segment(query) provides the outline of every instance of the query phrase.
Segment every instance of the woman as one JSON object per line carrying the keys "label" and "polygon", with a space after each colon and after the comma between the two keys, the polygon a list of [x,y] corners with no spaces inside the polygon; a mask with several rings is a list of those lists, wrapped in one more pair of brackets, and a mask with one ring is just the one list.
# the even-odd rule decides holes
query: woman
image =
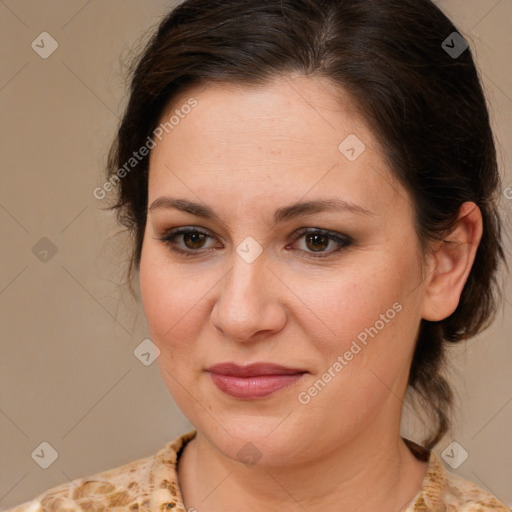
{"label": "woman", "polygon": [[[472,511],[509,510],[504,504],[476,485],[448,472],[432,449],[448,430],[451,392],[441,372],[445,345],[474,336],[489,324],[495,312],[496,275],[504,255],[495,198],[500,182],[486,103],[469,47],[453,25],[430,0],[266,0],[262,2],[187,0],[164,19],[134,68],[129,103],[109,158],[108,180],[118,187],[117,216],[134,236],[129,280],[137,273],[142,301],[161,375],[174,399],[195,429],[168,443],[158,454],[51,489],[14,511],[87,510],[245,510]],[[408,387],[414,404],[424,404],[432,418],[431,431],[421,446],[400,436],[402,406]]]}

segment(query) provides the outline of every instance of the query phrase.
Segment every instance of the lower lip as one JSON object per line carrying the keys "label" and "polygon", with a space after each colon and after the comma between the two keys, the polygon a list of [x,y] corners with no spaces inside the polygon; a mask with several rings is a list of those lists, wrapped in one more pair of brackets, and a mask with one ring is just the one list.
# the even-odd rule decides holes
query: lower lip
{"label": "lower lip", "polygon": [[213,383],[223,392],[235,398],[245,398],[245,399],[265,397],[294,383],[302,377],[304,373],[281,375],[267,375],[248,377],[239,377],[210,373]]}

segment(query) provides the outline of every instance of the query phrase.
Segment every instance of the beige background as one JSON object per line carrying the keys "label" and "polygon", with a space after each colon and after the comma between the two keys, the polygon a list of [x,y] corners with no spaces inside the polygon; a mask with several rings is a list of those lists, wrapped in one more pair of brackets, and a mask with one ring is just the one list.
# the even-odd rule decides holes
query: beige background
{"label": "beige background", "polygon": [[[106,0],[46,0],[0,0],[0,88],[1,128],[0,221],[1,237],[0,298],[1,353],[0,362],[0,510],[19,504],[56,485],[150,455],[168,441],[192,427],[176,407],[163,384],[155,364],[146,367],[134,357],[133,350],[149,334],[140,307],[122,286],[124,251],[111,214],[100,209],[106,205],[93,197],[92,190],[103,183],[102,172],[107,151],[126,101],[120,57],[126,60],[173,3],[164,1]],[[440,453],[455,440],[469,453],[469,458],[454,472],[472,480],[512,506],[512,381],[511,377],[512,285],[504,276],[508,300],[491,329],[452,353],[454,364],[453,378],[459,399],[455,429],[435,450]],[[447,0],[438,2],[470,42],[482,71],[498,141],[505,188],[512,186],[512,30],[512,0]],[[43,440],[51,444],[60,455],[48,469],[41,469],[30,456]],[[42,31],[49,32],[60,46],[48,59],[42,59],[30,46]],[[39,260],[31,250],[44,236],[51,240],[58,250],[46,263]],[[511,246],[512,201],[502,195],[502,210],[506,220],[508,254]],[[404,423],[404,431],[414,438],[414,421]]]}

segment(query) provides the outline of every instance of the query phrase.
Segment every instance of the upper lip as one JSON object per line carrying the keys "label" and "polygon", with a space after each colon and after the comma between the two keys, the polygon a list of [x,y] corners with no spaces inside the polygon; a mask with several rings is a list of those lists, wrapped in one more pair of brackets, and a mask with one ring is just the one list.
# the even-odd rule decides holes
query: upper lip
{"label": "upper lip", "polygon": [[307,371],[303,369],[285,367],[277,364],[263,362],[240,366],[231,362],[227,362],[225,363],[220,363],[207,368],[208,372],[224,375],[242,377],[249,377],[265,375],[285,375],[303,373]]}

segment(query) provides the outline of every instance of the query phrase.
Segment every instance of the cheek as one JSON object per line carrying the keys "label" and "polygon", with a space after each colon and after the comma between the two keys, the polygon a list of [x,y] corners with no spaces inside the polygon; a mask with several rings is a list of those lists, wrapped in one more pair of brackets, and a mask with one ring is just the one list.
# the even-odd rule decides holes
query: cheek
{"label": "cheek", "polygon": [[[390,261],[382,261],[370,270],[369,266],[357,272],[344,275],[342,280],[337,283],[333,283],[328,292],[312,304],[312,310],[321,312],[322,323],[330,328],[324,330],[328,336],[317,335],[310,338],[316,349],[321,354],[326,369],[331,368],[338,360],[338,369],[335,387],[339,386],[354,396],[379,396],[378,387],[386,395],[393,387],[395,382],[407,367],[414,345],[418,319],[418,303],[411,291],[417,283],[414,272],[402,272],[402,266],[393,266]],[[340,370],[338,355],[342,357],[343,370]],[[412,269],[414,266],[411,260],[408,268]]]}
{"label": "cheek", "polygon": [[160,354],[156,361],[159,371],[168,390],[177,404],[183,411],[187,411],[189,406],[187,396],[182,387],[190,388],[194,366],[194,353],[191,349],[191,336],[194,336],[191,327],[194,321],[192,305],[187,302],[189,296],[180,277],[172,275],[172,269],[167,262],[157,261],[161,257],[158,250],[147,248],[142,252],[139,275],[142,303],[152,342],[160,349]]}
{"label": "cheek", "polygon": [[[400,308],[406,285],[402,275],[398,272],[394,274],[384,267],[376,269],[375,264],[373,269],[368,268],[348,273],[344,273],[341,279],[331,283],[328,288],[316,285],[314,293],[309,294],[308,302],[313,311],[318,311],[329,336],[331,348],[338,351],[345,348],[348,350],[352,340],[357,338],[360,334],[363,342],[368,329],[378,323],[379,332],[387,331],[392,324],[396,324],[399,319],[396,310]],[[401,303],[393,309],[394,303]],[[323,341],[325,347],[325,337]]]}
{"label": "cheek", "polygon": [[159,332],[165,319],[164,312],[166,308],[166,303],[169,299],[169,294],[167,293],[173,289],[166,285],[161,277],[161,272],[151,256],[151,250],[145,249],[142,254],[139,273],[141,298],[145,316],[152,334]]}
{"label": "cheek", "polygon": [[186,296],[180,288],[181,284],[172,275],[170,266],[163,261],[157,249],[149,245],[142,250],[139,277],[142,303],[146,319],[155,344],[162,350],[163,340],[170,336],[178,326],[173,327],[177,320],[183,316],[182,310],[185,305],[183,300]]}
{"label": "cheek", "polygon": [[206,295],[211,285],[204,279],[198,279],[198,271],[171,264],[163,251],[159,247],[149,246],[142,251],[139,275],[142,304],[149,329],[151,333],[153,342],[158,346],[164,356],[183,354],[182,348],[190,354],[191,342],[199,337],[199,332],[206,319],[201,317],[203,308],[201,306],[207,299]]}

